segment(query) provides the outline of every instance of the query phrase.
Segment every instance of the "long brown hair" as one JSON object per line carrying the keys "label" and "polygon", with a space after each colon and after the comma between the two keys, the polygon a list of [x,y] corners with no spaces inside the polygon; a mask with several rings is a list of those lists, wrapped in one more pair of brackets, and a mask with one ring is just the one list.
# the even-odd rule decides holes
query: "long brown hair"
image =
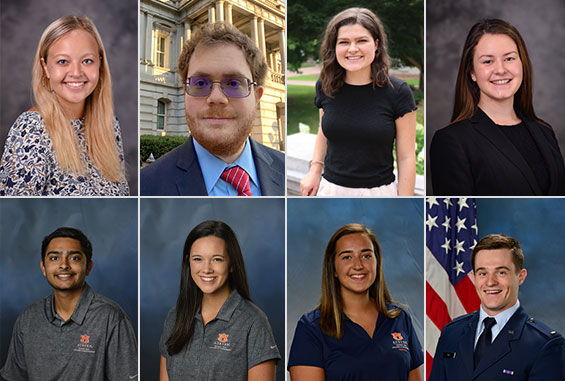
{"label": "long brown hair", "polygon": [[337,63],[336,52],[336,45],[339,28],[346,25],[352,25],[359,24],[369,31],[374,39],[379,41],[378,48],[371,66],[371,79],[374,86],[382,87],[386,85],[392,85],[389,78],[390,58],[387,51],[388,42],[383,25],[379,18],[370,10],[365,8],[349,8],[339,13],[329,22],[325,32],[321,49],[322,65],[320,76],[323,91],[327,96],[332,97],[344,85],[346,70]]}
{"label": "long brown hair", "polygon": [[192,278],[190,267],[190,254],[192,246],[197,239],[210,236],[214,236],[224,240],[232,271],[229,273],[228,283],[231,290],[237,290],[243,299],[250,300],[247,278],[242,253],[236,236],[232,229],[225,223],[221,221],[208,220],[201,223],[192,229],[184,244],[180,288],[176,306],[176,319],[170,336],[166,342],[167,350],[170,356],[178,353],[186,347],[190,341],[194,332],[194,317],[201,305],[203,293]]}
{"label": "long brown hair", "polygon": [[118,153],[118,147],[114,133],[114,114],[111,79],[108,63],[103,43],[93,22],[87,16],[66,16],[53,21],[44,31],[39,42],[32,69],[32,86],[37,109],[44,121],[47,132],[52,142],[58,165],[64,170],[72,173],[86,175],[86,169],[82,160],[78,140],[62,107],[59,103],[55,94],[50,90],[51,86],[40,61],[47,62],[49,48],[59,39],[73,30],[83,30],[90,34],[96,41],[100,58],[100,71],[98,84],[92,93],[86,98],[85,107],[84,122],[88,154],[93,163],[106,179],[115,182],[125,179],[124,172]]}
{"label": "long brown hair", "polygon": [[477,84],[471,78],[470,74],[473,69],[473,59],[475,48],[482,36],[486,34],[501,34],[509,36],[515,43],[517,47],[519,56],[522,63],[523,75],[522,84],[514,96],[514,108],[520,111],[524,116],[537,121],[545,125],[548,125],[539,119],[534,112],[532,89],[532,67],[524,40],[516,28],[508,22],[498,19],[484,19],[475,24],[470,30],[465,42],[463,50],[457,77],[455,97],[453,112],[451,120],[452,123],[471,118],[476,111],[480,97],[480,90]]}
{"label": "long brown hair", "polygon": [[341,227],[333,234],[328,243],[326,249],[323,263],[322,284],[322,295],[319,307],[320,309],[320,324],[322,332],[327,335],[339,339],[343,336],[343,327],[342,323],[343,313],[343,303],[339,281],[335,276],[335,264],[336,248],[338,240],[347,235],[358,233],[365,234],[370,240],[373,246],[376,259],[376,279],[369,289],[369,296],[375,302],[378,312],[383,314],[389,318],[394,318],[402,311],[398,308],[387,310],[386,305],[392,302],[389,292],[387,288],[382,267],[382,254],[380,246],[373,232],[365,226],[356,223],[352,223]]}

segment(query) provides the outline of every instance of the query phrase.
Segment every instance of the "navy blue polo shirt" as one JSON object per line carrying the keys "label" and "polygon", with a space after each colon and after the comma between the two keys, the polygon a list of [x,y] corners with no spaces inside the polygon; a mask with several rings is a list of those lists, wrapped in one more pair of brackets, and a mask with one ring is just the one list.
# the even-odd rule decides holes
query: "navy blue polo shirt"
{"label": "navy blue polo shirt", "polygon": [[322,333],[320,326],[320,310],[317,309],[302,316],[297,325],[289,357],[288,368],[295,366],[310,366],[324,368],[326,380],[382,380],[393,381],[408,380],[409,372],[423,364],[423,353],[422,348],[413,328],[410,316],[403,310],[397,317],[390,319],[383,314],[379,314],[372,339],[363,328],[344,315],[343,326],[343,338],[338,340]]}

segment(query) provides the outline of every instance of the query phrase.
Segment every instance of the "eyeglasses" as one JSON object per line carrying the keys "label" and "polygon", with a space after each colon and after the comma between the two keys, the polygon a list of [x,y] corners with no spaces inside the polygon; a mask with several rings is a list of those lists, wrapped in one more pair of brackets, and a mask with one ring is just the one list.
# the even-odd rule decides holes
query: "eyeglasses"
{"label": "eyeglasses", "polygon": [[251,87],[258,84],[244,77],[227,77],[220,80],[210,80],[210,78],[202,76],[194,76],[188,78],[184,84],[186,93],[191,96],[198,97],[206,97],[211,93],[214,83],[219,83],[222,91],[225,96],[231,98],[244,98],[249,96],[251,92]]}

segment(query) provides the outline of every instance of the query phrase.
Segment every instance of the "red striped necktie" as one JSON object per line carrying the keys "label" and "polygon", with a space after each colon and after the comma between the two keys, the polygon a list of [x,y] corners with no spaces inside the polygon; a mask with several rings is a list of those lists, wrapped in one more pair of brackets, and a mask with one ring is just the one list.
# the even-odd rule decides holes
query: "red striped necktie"
{"label": "red striped necktie", "polygon": [[242,168],[238,166],[235,166],[230,168],[226,168],[223,172],[221,176],[222,179],[227,182],[235,188],[238,192],[238,196],[252,196],[250,189],[250,181],[248,173]]}

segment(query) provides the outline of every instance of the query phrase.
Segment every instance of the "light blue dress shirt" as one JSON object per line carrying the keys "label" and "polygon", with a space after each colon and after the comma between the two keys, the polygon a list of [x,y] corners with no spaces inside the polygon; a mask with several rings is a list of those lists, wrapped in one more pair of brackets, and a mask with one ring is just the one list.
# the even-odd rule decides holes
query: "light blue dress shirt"
{"label": "light blue dress shirt", "polygon": [[204,148],[194,139],[193,140],[195,150],[202,173],[207,191],[209,196],[238,196],[238,192],[232,185],[220,178],[225,168],[230,168],[237,165],[244,169],[248,173],[250,180],[250,191],[253,196],[261,196],[261,192],[256,169],[250,145],[249,138],[247,138],[243,152],[234,163],[228,164],[223,161],[209,152]]}
{"label": "light blue dress shirt", "polygon": [[521,305],[518,299],[515,305],[500,313],[494,316],[491,316],[486,313],[481,306],[479,314],[479,323],[477,327],[474,344],[476,345],[481,334],[484,330],[484,318],[489,317],[495,318],[496,324],[491,328],[492,336],[491,344],[500,332],[501,332],[505,325]]}

